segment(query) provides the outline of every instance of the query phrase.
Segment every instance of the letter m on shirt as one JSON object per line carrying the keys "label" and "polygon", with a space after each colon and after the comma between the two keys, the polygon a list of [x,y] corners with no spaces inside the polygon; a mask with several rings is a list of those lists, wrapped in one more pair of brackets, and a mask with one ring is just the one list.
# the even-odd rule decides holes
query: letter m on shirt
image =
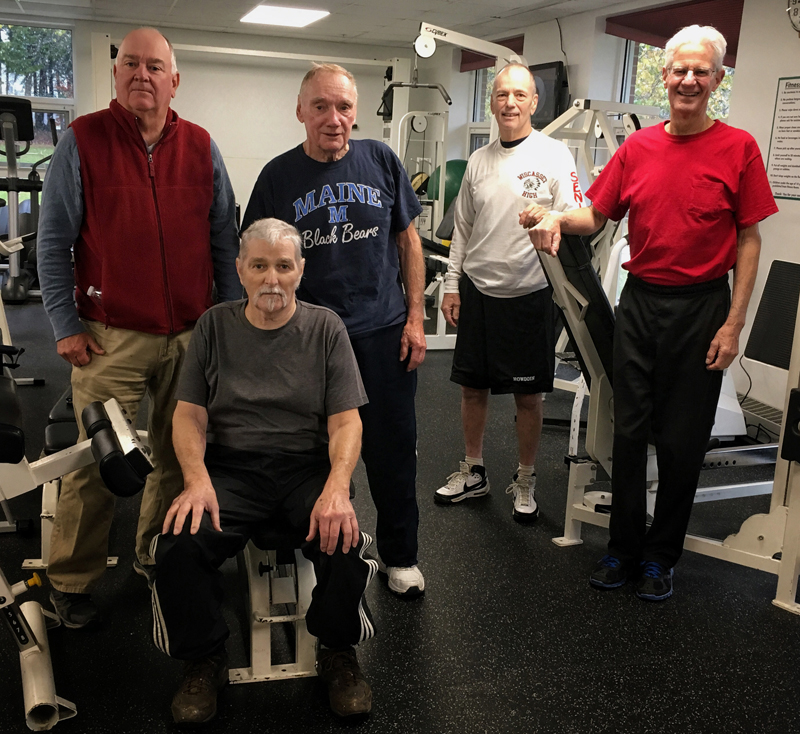
{"label": "letter m on shirt", "polygon": [[314,191],[312,190],[306,194],[305,199],[299,198],[293,202],[295,213],[295,222],[299,221],[299,220],[315,210],[317,206],[314,200]]}
{"label": "letter m on shirt", "polygon": [[348,206],[344,205],[337,208],[334,206],[328,207],[329,211],[329,223],[334,224],[334,223],[347,222],[347,212]]}

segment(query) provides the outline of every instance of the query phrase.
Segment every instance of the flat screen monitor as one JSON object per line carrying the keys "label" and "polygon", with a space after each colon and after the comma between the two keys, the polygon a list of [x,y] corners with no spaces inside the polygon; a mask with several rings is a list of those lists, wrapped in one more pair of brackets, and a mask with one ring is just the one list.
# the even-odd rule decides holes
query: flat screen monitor
{"label": "flat screen monitor", "polygon": [[535,129],[540,130],[558,118],[567,108],[569,104],[569,90],[564,63],[560,61],[528,66],[535,79],[538,97],[537,108],[532,118],[532,124]]}

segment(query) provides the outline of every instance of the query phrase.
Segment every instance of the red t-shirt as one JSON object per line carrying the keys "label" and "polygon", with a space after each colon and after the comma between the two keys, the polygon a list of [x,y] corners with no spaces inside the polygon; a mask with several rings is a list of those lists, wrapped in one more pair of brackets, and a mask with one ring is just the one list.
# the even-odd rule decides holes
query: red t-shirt
{"label": "red t-shirt", "polygon": [[735,264],[737,255],[737,231],[753,225],[777,211],[758,146],[749,133],[717,121],[702,133],[682,136],[668,134],[663,123],[638,131],[626,140],[586,193],[595,208],[610,219],[618,221],[629,211],[628,225],[631,259],[624,267],[635,276],[649,283],[665,285],[683,285],[711,280],[725,275]]}

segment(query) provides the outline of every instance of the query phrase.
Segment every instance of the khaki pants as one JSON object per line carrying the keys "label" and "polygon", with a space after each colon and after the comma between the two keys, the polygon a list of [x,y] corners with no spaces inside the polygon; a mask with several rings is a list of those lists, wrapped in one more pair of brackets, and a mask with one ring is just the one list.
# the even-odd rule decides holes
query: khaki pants
{"label": "khaki pants", "polygon": [[[85,406],[94,401],[116,398],[134,425],[141,401],[147,391],[150,401],[147,430],[155,469],[148,477],[142,500],[136,540],[136,556],[141,563],[151,563],[149,548],[152,537],[160,532],[166,512],[172,501],[183,489],[183,476],[172,445],[172,417],[176,403],[174,396],[182,363],[191,335],[191,330],[170,336],[104,327],[101,323],[85,321],[84,326],[105,351],[106,355],[93,355],[90,364],[72,370],[73,405],[80,428],[79,442],[87,439],[80,418]],[[51,549],[47,573],[51,584],[61,592],[86,593],[99,580],[107,565],[109,533],[114,511],[114,497],[102,483],[97,465],[92,464],[63,478],[51,542]]]}

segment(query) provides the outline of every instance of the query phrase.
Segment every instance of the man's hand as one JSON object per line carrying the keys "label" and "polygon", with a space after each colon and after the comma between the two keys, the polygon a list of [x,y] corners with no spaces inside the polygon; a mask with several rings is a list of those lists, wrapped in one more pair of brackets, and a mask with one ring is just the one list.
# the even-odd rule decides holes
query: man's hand
{"label": "man's hand", "polygon": [[221,532],[219,516],[219,508],[215,491],[210,480],[207,476],[203,480],[186,481],[184,490],[171,504],[162,527],[162,533],[168,533],[173,520],[174,524],[172,531],[174,535],[180,534],[187,516],[191,514],[190,534],[196,534],[199,528],[204,511],[208,511],[214,529]]}
{"label": "man's hand", "polygon": [[57,341],[57,351],[60,356],[74,366],[80,367],[89,364],[92,358],[92,353],[104,356],[105,352],[89,333],[85,332],[81,332],[64,338]]}
{"label": "man's hand", "polygon": [[736,327],[735,325],[723,324],[714,337],[709,348],[706,358],[706,365],[708,370],[724,370],[731,364],[738,353],[738,348],[739,336],[741,329]]}
{"label": "man's hand", "polygon": [[445,293],[442,300],[441,310],[447,323],[453,327],[457,327],[460,311],[460,295],[456,293]]}
{"label": "man's hand", "polygon": [[310,529],[306,541],[312,541],[319,531],[320,550],[331,556],[337,548],[340,531],[343,539],[342,552],[347,553],[359,543],[359,528],[355,513],[349,498],[349,487],[345,490],[332,490],[327,486],[314,505],[310,518]]}
{"label": "man's hand", "polygon": [[519,215],[519,222],[522,227],[528,229],[538,224],[549,211],[536,203],[532,203],[524,210]]}
{"label": "man's hand", "polygon": [[427,346],[422,323],[415,320],[408,320],[405,325],[401,339],[400,357],[400,361],[404,361],[410,352],[411,356],[408,364],[407,371],[412,371],[418,367],[424,360]]}
{"label": "man's hand", "polygon": [[559,216],[548,213],[542,217],[539,223],[528,231],[529,237],[535,249],[546,253],[554,257],[557,255],[561,238],[561,220]]}

